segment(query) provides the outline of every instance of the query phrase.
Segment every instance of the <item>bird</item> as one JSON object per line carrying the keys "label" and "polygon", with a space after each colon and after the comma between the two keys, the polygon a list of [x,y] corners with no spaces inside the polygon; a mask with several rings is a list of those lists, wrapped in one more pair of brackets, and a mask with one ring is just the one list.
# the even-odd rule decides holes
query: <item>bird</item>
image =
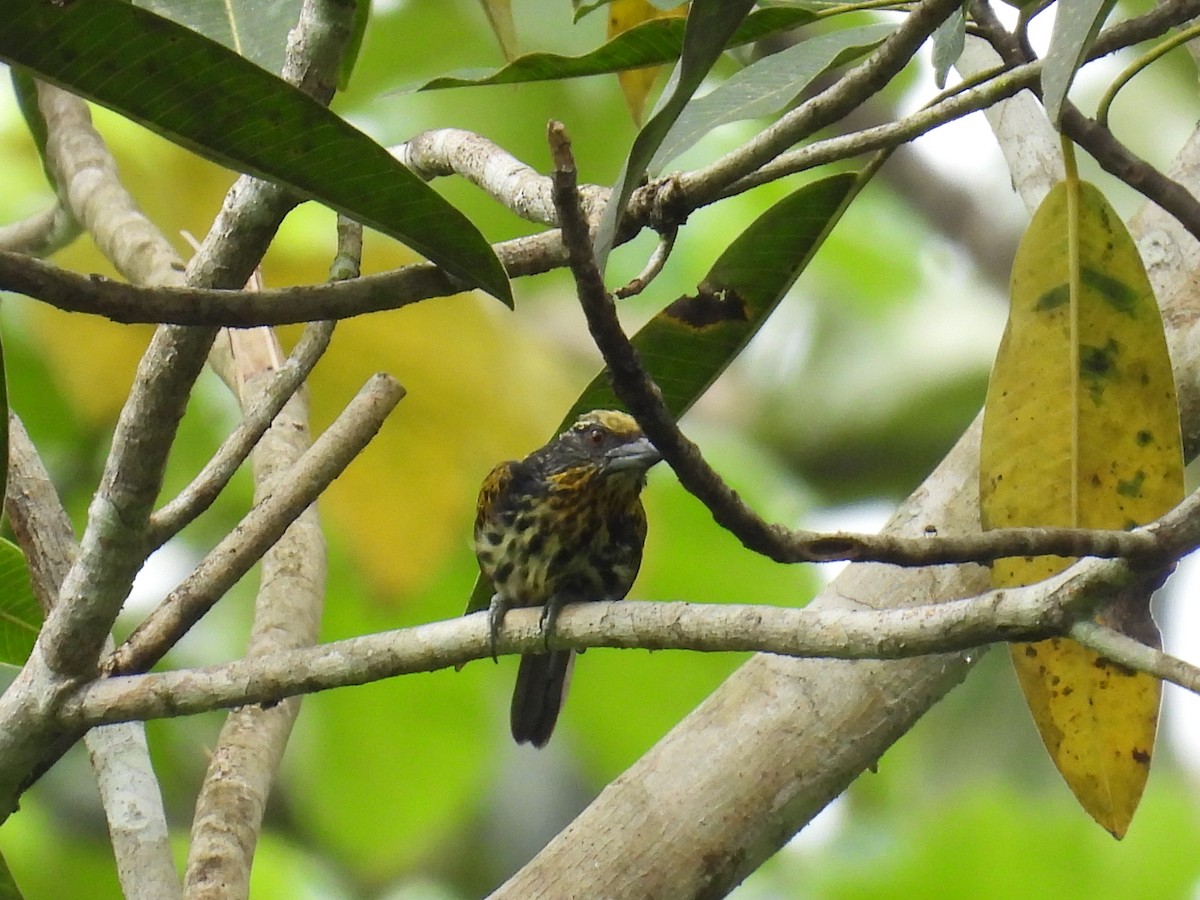
{"label": "bird", "polygon": [[[501,462],[485,478],[478,500],[473,542],[481,571],[494,590],[489,607],[489,639],[493,655],[505,613],[509,608],[542,606],[541,631],[547,643],[559,611],[568,603],[599,600],[614,601],[626,597],[640,568],[648,521],[640,498],[649,469],[662,458],[633,417],[622,411],[602,409],[584,413],[565,431],[523,459]],[[514,740],[541,748],[549,741],[564,701],[575,651],[547,648],[544,653],[522,654],[512,700],[509,722]]]}

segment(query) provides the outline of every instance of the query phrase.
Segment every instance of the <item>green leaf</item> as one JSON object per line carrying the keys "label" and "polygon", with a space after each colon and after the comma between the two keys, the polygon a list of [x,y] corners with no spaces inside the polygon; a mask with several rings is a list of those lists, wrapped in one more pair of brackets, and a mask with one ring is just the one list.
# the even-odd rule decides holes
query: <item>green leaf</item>
{"label": "green leaf", "polygon": [[895,30],[892,25],[874,25],[829,32],[815,36],[775,54],[763,58],[737,73],[705,95],[691,101],[670,130],[648,167],[651,172],[657,172],[670,160],[695,144],[704,134],[721,125],[742,120],[772,116],[791,105],[800,93],[820,75],[857,57],[876,46]]}
{"label": "green leaf", "polygon": [[639,132],[614,186],[600,223],[595,243],[595,254],[598,267],[602,273],[615,239],[616,231],[628,200],[661,143],[693,94],[719,57],[753,4],[752,0],[694,0],[687,16],[680,60],[653,114]]}
{"label": "green leaf", "polygon": [[0,854],[0,900],[22,900],[23,896],[14,879],[4,857]]}
{"label": "green leaf", "polygon": [[27,68],[42,78],[109,107],[217,163],[287,186],[411,246],[467,285],[480,287],[509,304],[512,296],[505,272],[484,237],[465,217],[371,139],[302,92],[204,36],[120,0],[73,0],[62,5],[38,0],[10,0],[6,4],[6,27],[0,31],[0,60]]}
{"label": "green leaf", "polygon": [[219,3],[190,0],[132,0],[136,5],[179,24],[222,44],[236,53],[272,73],[280,73],[284,62],[288,34],[298,20],[303,0],[274,0],[266,4],[253,0],[223,0]]}
{"label": "green leaf", "polygon": [[1115,0],[1058,0],[1050,43],[1045,59],[1041,76],[1044,106],[1052,124],[1057,128],[1061,118],[1061,110],[1072,82],[1105,20],[1115,5]]}
{"label": "green leaf", "polygon": [[[625,32],[585,55],[570,57],[547,53],[527,53],[500,69],[489,73],[462,73],[436,78],[418,87],[421,91],[458,87],[494,85],[591,76],[668,63],[678,59],[683,47],[686,22],[681,17],[649,21]],[[766,9],[750,14],[724,46],[737,46],[814,21],[817,16],[804,9]]]}
{"label": "green leaf", "polygon": [[19,666],[27,660],[39,632],[43,618],[41,609],[32,591],[27,564],[20,548],[8,541],[0,539],[0,663]]}
{"label": "green leaf", "polygon": [[[647,370],[662,391],[664,403],[676,419],[683,415],[737,356],[766,321],[824,241],[857,192],[861,182],[855,173],[842,173],[807,184],[771,207],[738,236],[712,267],[695,294],[676,299],[644,325],[631,340]],[[560,431],[585,411],[601,408],[622,408],[604,371],[596,376],[565,415]],[[488,607],[491,590],[482,577],[476,583],[465,614]]]}
{"label": "green leaf", "polygon": [[966,6],[957,9],[934,31],[932,42],[932,59],[935,71],[935,83],[940,90],[945,88],[949,72],[960,56],[965,46]]}

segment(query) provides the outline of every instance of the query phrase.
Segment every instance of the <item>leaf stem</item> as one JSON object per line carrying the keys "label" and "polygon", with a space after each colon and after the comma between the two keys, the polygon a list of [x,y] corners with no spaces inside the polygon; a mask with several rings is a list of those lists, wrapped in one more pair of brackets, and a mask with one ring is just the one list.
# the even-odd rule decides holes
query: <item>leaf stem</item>
{"label": "leaf stem", "polygon": [[1178,46],[1187,42],[1200,35],[1200,23],[1183,30],[1163,41],[1136,59],[1117,76],[1103,94],[1098,104],[1095,120],[1101,127],[1107,128],[1110,108],[1118,92],[1141,71]]}
{"label": "leaf stem", "polygon": [[[1073,141],[1062,134],[1061,141],[1066,189],[1067,211],[1068,277],[1070,332],[1070,377],[1073,395],[1078,396],[1080,388],[1080,294],[1081,288],[1079,219],[1080,215],[1080,183]],[[1079,503],[1078,491],[1079,479],[1079,424],[1076,420],[1071,433],[1071,459],[1074,470],[1071,480],[1071,524],[1078,527]]]}

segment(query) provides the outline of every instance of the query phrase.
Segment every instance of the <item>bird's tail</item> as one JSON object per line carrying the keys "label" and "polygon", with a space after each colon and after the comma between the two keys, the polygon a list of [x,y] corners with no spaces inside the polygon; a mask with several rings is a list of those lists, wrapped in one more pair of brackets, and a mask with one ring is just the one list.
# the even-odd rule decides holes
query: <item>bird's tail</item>
{"label": "bird's tail", "polygon": [[528,654],[521,657],[511,708],[510,721],[513,737],[517,743],[527,742],[538,748],[543,747],[551,737],[567,691],[574,654],[572,650],[553,650],[545,654]]}

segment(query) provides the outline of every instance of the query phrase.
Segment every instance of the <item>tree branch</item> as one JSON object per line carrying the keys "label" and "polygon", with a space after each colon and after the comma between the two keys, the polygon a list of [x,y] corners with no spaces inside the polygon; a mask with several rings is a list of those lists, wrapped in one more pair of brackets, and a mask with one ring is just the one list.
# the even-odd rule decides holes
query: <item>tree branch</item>
{"label": "tree branch", "polygon": [[274,372],[272,382],[262,389],[235,429],[187,487],[150,517],[146,538],[151,546],[160,546],[209,507],[245,460],[287,402],[299,389],[327,348],[333,333],[334,322],[325,321],[310,323],[287,361]]}
{"label": "tree branch", "polygon": [[[164,806],[151,764],[144,728],[132,721],[88,730],[85,740],[106,817],[119,879],[128,900],[168,900],[181,895],[181,884],[174,867]],[[72,527],[58,496],[23,425],[15,415],[10,415],[9,483],[4,507],[29,563],[32,586],[45,612],[55,603],[59,587],[77,552]],[[54,759],[78,740],[81,730],[67,729],[57,742]]]}
{"label": "tree branch", "polygon": [[0,227],[0,250],[36,256],[47,256],[70,243],[82,230],[79,224],[67,209],[59,202],[52,206],[23,220]]}
{"label": "tree branch", "polygon": [[[713,652],[756,651],[793,657],[852,660],[893,660],[966,651],[994,642],[1035,640],[1063,634],[1080,637],[1118,664],[1156,675],[1200,694],[1200,668],[1138,642],[1086,624],[1093,609],[1118,592],[1144,578],[1119,561],[1087,561],[1034,586],[987,591],[975,597],[903,609],[830,608],[810,609],[730,604],[695,604],[683,602],[590,602],[567,606],[549,645],[582,650],[595,647]],[[454,667],[491,656],[486,615],[478,614],[194,669],[105,678],[84,685],[58,709],[62,724],[78,728],[100,723],[195,714],[217,708],[274,703],[294,695],[371,682],[385,678]],[[537,609],[520,609],[507,616],[495,643],[500,653],[525,653],[544,647]]]}
{"label": "tree branch", "polygon": [[104,670],[112,674],[142,671],[157,662],[247,571],[363,449],[404,394],[404,389],[390,376],[379,374],[372,377],[330,426],[292,467],[272,481],[271,487],[241,521],[136,629],[104,663]]}
{"label": "tree branch", "polygon": [[[492,142],[474,133],[459,129],[447,128],[424,132],[389,150],[392,155],[424,179],[457,174],[483,190],[523,219],[548,225],[558,225],[551,194],[551,179],[518,160]],[[608,199],[610,189],[589,184],[582,191],[581,201],[590,216],[600,216]]]}

